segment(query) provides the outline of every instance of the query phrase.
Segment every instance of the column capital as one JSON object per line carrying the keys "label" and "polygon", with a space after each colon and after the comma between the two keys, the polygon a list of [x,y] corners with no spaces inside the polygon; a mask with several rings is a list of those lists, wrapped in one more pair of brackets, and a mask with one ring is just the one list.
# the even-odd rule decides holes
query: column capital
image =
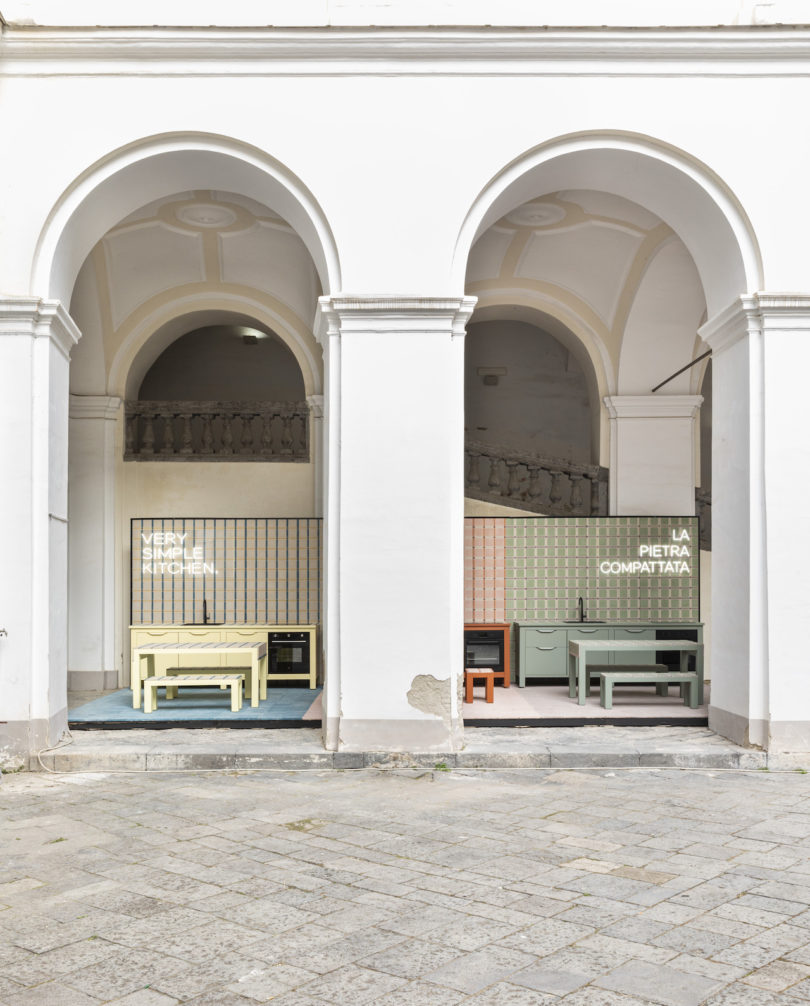
{"label": "column capital", "polygon": [[69,399],[69,418],[74,419],[91,419],[116,420],[122,401],[121,397],[113,396],[95,396],[70,394]]}
{"label": "column capital", "polygon": [[81,332],[60,301],[43,299],[27,296],[8,296],[0,295],[0,336],[15,336],[23,335],[35,338],[49,338],[65,357],[69,358],[71,349],[77,344],[81,336]]}
{"label": "column capital", "polygon": [[703,325],[697,332],[710,347],[715,355],[729,348],[746,336],[760,334],[766,329],[777,329],[810,331],[810,294],[757,292],[752,294],[745,294]]}
{"label": "column capital", "polygon": [[607,396],[603,400],[611,419],[694,418],[703,400],[702,395],[626,395],[624,396]]}
{"label": "column capital", "polygon": [[324,412],[324,396],[319,394],[317,395],[311,395],[306,397],[306,401],[313,419],[322,419]]}
{"label": "column capital", "polygon": [[409,297],[351,296],[350,295],[320,296],[315,326],[316,339],[323,345],[326,337],[345,333],[349,331],[361,332],[388,331],[449,333],[453,336],[462,336],[477,301],[476,297]]}

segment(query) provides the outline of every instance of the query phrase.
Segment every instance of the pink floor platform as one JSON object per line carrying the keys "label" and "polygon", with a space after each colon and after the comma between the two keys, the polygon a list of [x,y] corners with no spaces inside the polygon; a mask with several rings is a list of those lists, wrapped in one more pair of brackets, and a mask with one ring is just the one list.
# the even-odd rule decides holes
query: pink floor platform
{"label": "pink floor platform", "polygon": [[569,720],[571,726],[580,721],[623,722],[630,721],[668,723],[683,721],[684,725],[707,724],[709,685],[705,689],[704,704],[694,710],[683,704],[676,687],[672,686],[668,696],[657,695],[653,686],[616,685],[614,689],[612,710],[606,710],[600,706],[598,685],[592,685],[590,694],[583,707],[569,697],[567,684],[528,685],[523,689],[513,683],[509,688],[495,686],[493,703],[485,702],[485,690],[483,684],[474,687],[474,699],[472,703],[462,703],[462,714],[465,721],[520,722],[540,721],[545,725],[564,725]]}

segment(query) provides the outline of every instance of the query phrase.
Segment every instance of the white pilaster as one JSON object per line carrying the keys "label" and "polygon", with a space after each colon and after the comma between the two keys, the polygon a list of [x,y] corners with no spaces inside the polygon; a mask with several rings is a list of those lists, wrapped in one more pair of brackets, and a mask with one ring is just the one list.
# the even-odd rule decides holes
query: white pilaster
{"label": "white pilaster", "polygon": [[115,644],[115,502],[116,424],[121,412],[121,399],[116,397],[70,395],[69,506],[69,613],[68,684],[72,689],[93,689],[116,688],[120,683],[120,662],[117,658]]}
{"label": "white pilaster", "polygon": [[313,514],[322,518],[324,510],[324,395],[309,395],[306,400],[309,407],[310,429],[310,456],[314,471],[314,505]]}
{"label": "white pilaster", "polygon": [[810,359],[810,295],[760,293],[744,296],[700,331],[713,350],[713,575],[712,579],[713,673],[710,727],[734,739],[759,744],[772,750],[810,750],[810,683],[798,651],[810,620],[810,524],[803,515],[810,462],[810,446],[800,420]]}
{"label": "white pilaster", "polygon": [[9,635],[0,639],[0,694],[3,698],[0,755],[25,755],[55,741],[67,722],[67,466],[69,353],[81,334],[59,302],[27,297],[0,296],[0,470],[3,474],[3,491],[0,495],[0,553],[3,557],[3,574],[0,578],[0,623]]}
{"label": "white pilaster", "polygon": [[696,461],[695,423],[703,396],[680,395],[607,396],[604,400],[610,420],[610,513],[614,515],[695,515]]}
{"label": "white pilaster", "polygon": [[320,340],[324,346],[326,382],[326,446],[325,741],[328,749],[446,751],[458,747],[461,731],[459,696],[463,654],[463,380],[465,327],[475,299],[339,297],[321,298]]}

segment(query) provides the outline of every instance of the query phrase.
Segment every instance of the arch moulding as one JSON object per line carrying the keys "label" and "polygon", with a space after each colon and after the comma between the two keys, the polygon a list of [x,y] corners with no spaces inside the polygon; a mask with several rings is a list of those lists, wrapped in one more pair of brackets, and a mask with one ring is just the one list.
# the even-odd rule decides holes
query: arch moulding
{"label": "arch moulding", "polygon": [[151,136],[121,147],[95,162],[66,189],[51,211],[40,234],[32,265],[30,288],[40,296],[54,298],[68,305],[79,269],[95,244],[109,229],[143,205],[178,192],[203,189],[236,193],[253,199],[280,214],[293,227],[310,252],[325,293],[337,291],[341,285],[339,259],[335,242],[325,215],[314,196],[296,176],[263,150],[230,137],[199,133],[180,133]]}
{"label": "arch moulding", "polygon": [[124,337],[111,362],[107,382],[108,394],[131,399],[151,365],[169,344],[192,327],[231,322],[235,319],[258,322],[275,332],[295,356],[302,374],[306,396],[323,394],[321,370],[313,352],[314,338],[301,323],[294,324],[289,316],[290,312],[272,298],[239,292],[199,292],[193,291],[160,303],[144,314]]}
{"label": "arch moulding", "polygon": [[452,283],[463,289],[468,258],[473,244],[493,223],[526,201],[560,190],[589,189],[608,192],[635,202],[656,214],[678,234],[694,259],[704,289],[709,317],[714,317],[745,292],[764,289],[761,255],[748,217],[729,187],[706,165],[673,146],[639,134],[606,131],[573,134],[553,139],[517,157],[485,185],[472,205],[460,229],[453,256]]}

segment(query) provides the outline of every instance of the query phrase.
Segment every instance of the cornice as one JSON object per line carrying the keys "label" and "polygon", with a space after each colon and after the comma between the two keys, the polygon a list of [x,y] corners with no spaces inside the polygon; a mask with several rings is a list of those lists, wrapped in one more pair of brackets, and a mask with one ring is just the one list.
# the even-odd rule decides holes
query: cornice
{"label": "cornice", "polygon": [[310,28],[80,28],[4,27],[0,36],[0,75],[102,75],[131,76],[242,75],[428,74],[437,72],[461,75],[597,75],[686,76],[690,75],[803,76],[810,74],[810,27],[784,25],[692,28],[501,28],[497,27],[359,28],[322,27]]}
{"label": "cornice", "polygon": [[604,401],[610,418],[615,419],[683,418],[693,418],[704,400],[702,395],[624,395],[604,397]]}
{"label": "cornice", "polygon": [[68,359],[71,350],[79,341],[81,333],[73,320],[59,301],[28,297],[0,296],[0,336],[27,336],[37,338],[49,338],[64,356]]}
{"label": "cornice", "polygon": [[698,334],[710,347],[715,356],[734,345],[746,336],[781,330],[810,332],[810,295],[799,293],[756,292],[744,295],[732,303],[718,315],[706,322],[699,330]]}
{"label": "cornice", "polygon": [[437,297],[397,296],[386,297],[341,295],[320,297],[314,326],[317,340],[323,345],[327,338],[350,332],[385,332],[449,334],[454,337],[464,337],[467,324],[477,302],[475,297]]}
{"label": "cornice", "polygon": [[69,418],[74,419],[99,419],[111,421],[117,419],[122,402],[121,398],[114,396],[87,396],[70,394],[69,399]]}

